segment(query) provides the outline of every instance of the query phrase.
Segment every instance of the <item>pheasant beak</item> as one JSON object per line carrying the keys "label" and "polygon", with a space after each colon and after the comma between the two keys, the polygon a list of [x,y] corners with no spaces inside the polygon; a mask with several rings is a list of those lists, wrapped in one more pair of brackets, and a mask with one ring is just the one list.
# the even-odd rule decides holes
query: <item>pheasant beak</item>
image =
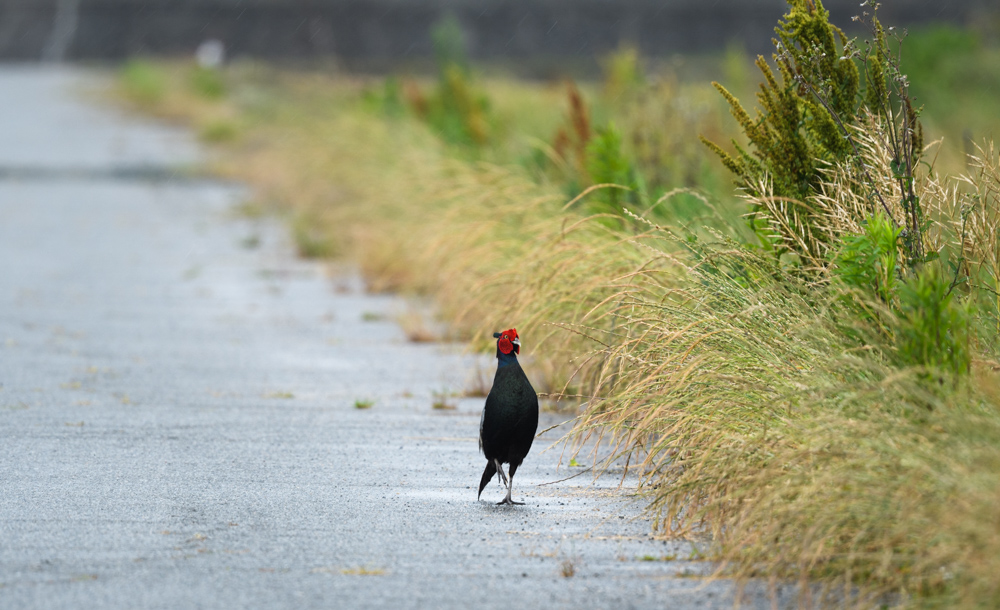
{"label": "pheasant beak", "polygon": [[514,340],[513,338],[512,344],[518,347],[519,348],[521,344],[519,338],[515,338]]}

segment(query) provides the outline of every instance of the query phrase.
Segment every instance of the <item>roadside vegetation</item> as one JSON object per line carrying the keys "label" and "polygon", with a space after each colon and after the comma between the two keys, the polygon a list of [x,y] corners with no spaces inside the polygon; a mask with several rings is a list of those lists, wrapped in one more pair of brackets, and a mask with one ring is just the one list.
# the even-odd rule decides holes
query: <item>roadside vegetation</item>
{"label": "roadside vegetation", "polygon": [[433,77],[358,77],[335,71],[294,72],[240,63],[213,74],[187,64],[132,62],[122,70],[118,92],[137,109],[193,124],[218,150],[217,171],[254,184],[257,194],[249,209],[286,215],[303,255],[355,259],[373,290],[396,290],[433,296],[453,338],[485,347],[495,329],[518,326],[538,389],[578,412],[570,448],[598,439],[597,467],[624,463],[639,472],[655,528],[663,536],[711,536],[711,554],[730,575],[801,581],[804,605],[1000,607],[1000,299],[1000,158],[990,138],[999,124],[1000,52],[975,33],[944,26],[903,35],[879,23],[870,2],[858,9],[863,34],[854,40],[830,23],[819,0],[790,0],[773,57],[747,58],[737,48],[701,61],[720,84],[691,79],[679,63],[649,67],[628,47],[606,58],[602,82],[532,83],[477,74],[462,53],[460,30],[446,20],[434,33],[439,69]]}

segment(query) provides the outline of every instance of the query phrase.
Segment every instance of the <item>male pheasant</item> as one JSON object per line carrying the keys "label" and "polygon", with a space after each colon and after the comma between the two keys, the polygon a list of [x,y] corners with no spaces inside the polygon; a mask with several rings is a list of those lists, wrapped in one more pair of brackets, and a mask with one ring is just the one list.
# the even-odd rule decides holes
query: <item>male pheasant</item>
{"label": "male pheasant", "polygon": [[[478,498],[494,475],[498,474],[507,488],[506,498],[497,504],[524,504],[511,499],[513,475],[529,451],[537,429],[539,410],[537,395],[517,360],[521,342],[514,328],[493,335],[497,340],[497,352],[498,366],[493,385],[487,398],[481,418],[479,445],[488,462],[480,482]],[[502,466],[505,462],[509,464],[509,475],[505,475]]]}

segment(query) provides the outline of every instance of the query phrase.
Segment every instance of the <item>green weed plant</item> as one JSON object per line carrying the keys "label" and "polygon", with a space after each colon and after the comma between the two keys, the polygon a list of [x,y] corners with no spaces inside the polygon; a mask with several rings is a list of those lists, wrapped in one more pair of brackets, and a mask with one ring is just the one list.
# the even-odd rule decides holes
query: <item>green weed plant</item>
{"label": "green weed plant", "polygon": [[438,82],[435,91],[427,98],[419,96],[414,105],[418,113],[449,143],[474,147],[484,146],[490,139],[492,130],[489,100],[473,82],[460,25],[453,14],[447,14],[431,31],[438,71]]}
{"label": "green weed plant", "polygon": [[863,224],[865,230],[862,234],[844,236],[842,246],[835,259],[832,269],[834,277],[852,287],[864,290],[876,296],[885,304],[893,303],[897,296],[901,270],[898,263],[899,243],[901,230],[882,214],[877,212],[872,216],[868,217]]}
{"label": "green weed plant", "polygon": [[132,59],[123,66],[120,73],[120,80],[127,95],[139,103],[154,104],[162,100],[166,92],[167,83],[161,71],[150,62],[139,59]]}
{"label": "green weed plant", "polygon": [[222,72],[219,69],[201,66],[194,66],[191,71],[190,76],[190,84],[194,92],[199,95],[208,99],[220,99],[226,94],[226,88]]}

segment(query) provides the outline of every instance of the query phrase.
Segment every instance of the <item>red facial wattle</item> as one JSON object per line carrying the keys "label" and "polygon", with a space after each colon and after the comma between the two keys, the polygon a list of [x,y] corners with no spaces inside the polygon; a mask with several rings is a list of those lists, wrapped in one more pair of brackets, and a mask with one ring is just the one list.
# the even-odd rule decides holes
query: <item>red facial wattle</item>
{"label": "red facial wattle", "polygon": [[502,335],[498,342],[498,347],[502,354],[509,355],[513,350],[513,344],[506,336]]}
{"label": "red facial wattle", "polygon": [[498,341],[498,348],[502,354],[507,355],[512,353],[519,354],[519,340],[516,329],[510,329],[500,333]]}

